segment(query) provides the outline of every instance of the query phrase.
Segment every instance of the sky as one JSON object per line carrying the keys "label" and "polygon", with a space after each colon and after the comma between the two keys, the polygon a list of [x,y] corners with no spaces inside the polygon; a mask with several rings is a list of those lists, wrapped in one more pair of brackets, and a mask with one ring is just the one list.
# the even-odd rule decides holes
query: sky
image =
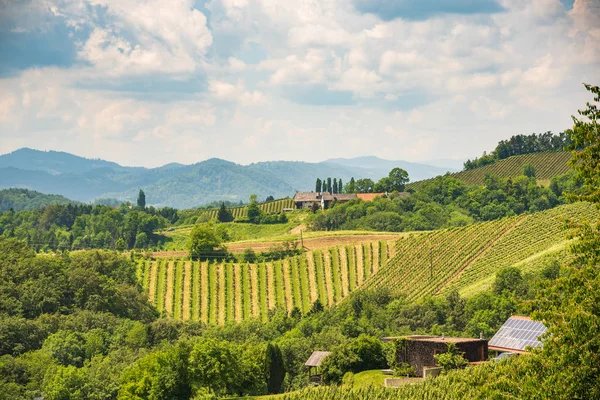
{"label": "sky", "polygon": [[269,160],[300,160],[314,162],[335,157],[378,156],[386,159],[416,161],[471,158],[493,149],[498,141],[516,134],[565,130],[572,125],[571,117],[591,99],[581,83],[600,84],[600,0],[98,0],[0,0],[0,154],[23,147],[65,151],[91,158],[102,158],[122,164],[153,167],[172,162],[189,164],[216,157],[244,164]]}

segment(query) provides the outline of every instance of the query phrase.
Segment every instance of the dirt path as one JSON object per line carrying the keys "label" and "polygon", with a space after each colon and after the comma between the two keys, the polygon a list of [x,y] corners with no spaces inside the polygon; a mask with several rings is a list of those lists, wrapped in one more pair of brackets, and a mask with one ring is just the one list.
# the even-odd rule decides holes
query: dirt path
{"label": "dirt path", "polygon": [[283,263],[283,279],[284,289],[286,308],[288,312],[292,310],[293,306],[293,301],[292,286],[290,276],[290,272],[291,268],[289,264],[289,260],[284,258]]}
{"label": "dirt path", "polygon": [[372,274],[374,274],[378,271],[380,264],[380,243],[378,242],[373,242],[372,245]]}
{"label": "dirt path", "polygon": [[209,301],[208,303],[209,296],[208,273],[208,267],[207,262],[202,262],[200,265],[200,293],[199,297],[200,305],[200,320],[205,323],[209,322],[208,321],[209,307]]}
{"label": "dirt path", "polygon": [[363,248],[362,244],[357,244],[356,246],[355,244],[356,252],[356,257],[357,277],[358,287],[359,287],[363,284],[364,280],[364,267]]}
{"label": "dirt path", "polygon": [[318,296],[317,293],[317,285],[315,273],[315,268],[314,255],[311,251],[306,254],[307,265],[310,295],[310,307],[315,302]]}
{"label": "dirt path", "polygon": [[275,276],[274,278],[275,271],[273,262],[265,264],[265,268],[267,276],[267,282],[268,304],[268,309],[270,310],[274,308],[276,303],[275,282]]}
{"label": "dirt path", "polygon": [[218,290],[217,288],[218,296],[218,325],[224,325],[225,320],[226,316],[226,293],[227,291],[225,275],[225,268],[226,264],[218,264],[217,268],[217,280]]}
{"label": "dirt path", "polygon": [[234,264],[233,268],[234,272],[234,317],[236,322],[242,321],[243,316],[242,312],[243,307],[242,302],[243,304],[242,283],[241,272],[241,268],[239,264]]}
{"label": "dirt path", "polygon": [[251,299],[251,315],[256,318],[259,314],[259,308],[260,308],[258,292],[258,279],[257,264],[249,264],[250,272],[250,277]]}
{"label": "dirt path", "polygon": [[164,308],[169,316],[173,316],[173,304],[174,282],[174,261],[169,261],[167,265],[167,284],[165,298]]}
{"label": "dirt path", "polygon": [[190,320],[190,307],[191,303],[190,300],[190,296],[192,291],[191,286],[192,288],[192,275],[191,271],[192,271],[191,263],[189,261],[184,263],[183,290],[182,318],[184,320]]}
{"label": "dirt path", "polygon": [[324,264],[325,284],[327,295],[328,301],[328,305],[331,306],[335,304],[334,297],[334,287],[332,273],[331,257],[329,251],[323,251],[324,259]]}
{"label": "dirt path", "polygon": [[149,302],[153,304],[155,304],[156,293],[157,281],[157,272],[158,268],[157,267],[158,263],[156,262],[152,262],[150,266],[150,277],[148,290],[148,294]]}
{"label": "dirt path", "polygon": [[348,262],[346,249],[347,248],[343,247],[339,249],[339,256],[341,268],[341,274],[342,294],[342,298],[344,298],[348,295],[349,289],[349,277]]}

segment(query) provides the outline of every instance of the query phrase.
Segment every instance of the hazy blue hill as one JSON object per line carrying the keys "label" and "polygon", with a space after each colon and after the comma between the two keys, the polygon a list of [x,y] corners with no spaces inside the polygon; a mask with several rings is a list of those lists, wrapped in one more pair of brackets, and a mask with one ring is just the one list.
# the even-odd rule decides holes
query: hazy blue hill
{"label": "hazy blue hill", "polygon": [[41,151],[27,148],[23,148],[10,153],[0,156],[0,168],[5,167],[12,167],[27,170],[33,170],[44,171],[53,174],[63,174],[70,173],[79,174],[100,168],[108,168],[116,170],[123,170],[130,169],[135,170],[140,168],[130,167],[123,167],[116,163],[97,159],[89,159],[73,155],[65,152],[51,151]]}
{"label": "hazy blue hill", "polygon": [[[434,166],[425,164],[415,163],[399,160],[387,160],[379,158],[375,156],[363,156],[365,157],[347,158],[333,158],[322,162],[328,164],[334,164],[352,168],[359,168],[371,172],[377,178],[387,175],[391,169],[398,167],[407,171],[411,181],[427,179],[423,177],[432,177],[445,174],[448,170],[448,168]],[[363,177],[369,177],[365,175]]]}
{"label": "hazy blue hill", "polygon": [[12,208],[14,211],[38,209],[51,204],[75,204],[76,202],[60,195],[49,194],[45,194],[35,191],[14,188],[8,189],[0,190],[0,211],[6,211]]}
{"label": "hazy blue hill", "polygon": [[148,205],[189,208],[220,200],[247,201],[251,194],[257,194],[261,199],[271,195],[277,198],[293,196],[296,191],[313,191],[316,178],[342,178],[346,183],[352,177],[378,179],[388,174],[389,170],[397,166],[407,169],[412,180],[422,177],[430,178],[446,171],[426,165],[396,161],[382,160],[375,157],[363,157],[356,159],[338,159],[340,164],[331,161],[317,163],[278,161],[263,162],[245,165],[214,158],[191,165],[172,163],[156,168],[124,167],[112,162],[82,158],[68,153],[52,151],[47,152],[28,149],[21,149],[9,154],[0,155],[0,188],[24,188],[46,193],[56,193],[78,201],[90,202],[100,198],[135,201],[140,188],[145,191]]}

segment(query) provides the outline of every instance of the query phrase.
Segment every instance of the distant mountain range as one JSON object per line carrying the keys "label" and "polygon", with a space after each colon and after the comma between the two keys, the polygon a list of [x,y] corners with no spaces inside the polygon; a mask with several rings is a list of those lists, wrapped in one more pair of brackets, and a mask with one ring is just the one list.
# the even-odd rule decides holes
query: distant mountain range
{"label": "distant mountain range", "polygon": [[89,159],[63,152],[37,150],[25,148],[0,156],[0,188],[25,188],[45,193],[59,194],[78,201],[89,202],[99,198],[111,198],[134,201],[140,188],[146,192],[147,205],[191,208],[217,200],[246,201],[251,194],[257,194],[260,200],[270,195],[279,198],[293,196],[296,191],[313,191],[316,178],[337,177],[346,182],[352,177],[378,179],[387,175],[392,168],[399,167],[407,171],[412,181],[426,179],[455,170],[424,164],[385,160],[375,157],[362,157],[346,159],[332,159],[317,163],[282,161],[263,162],[243,165],[215,158],[190,165],[171,163],[158,168],[126,167],[113,162],[97,159]]}

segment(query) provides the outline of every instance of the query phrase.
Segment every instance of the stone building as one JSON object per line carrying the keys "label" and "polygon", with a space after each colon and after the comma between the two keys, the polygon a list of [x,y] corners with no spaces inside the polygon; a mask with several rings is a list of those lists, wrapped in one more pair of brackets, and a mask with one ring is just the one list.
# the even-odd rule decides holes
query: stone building
{"label": "stone building", "polygon": [[484,339],[462,338],[438,336],[432,336],[415,335],[411,336],[382,338],[383,342],[390,342],[399,339],[396,357],[399,363],[407,363],[413,367],[418,377],[423,377],[423,368],[436,366],[436,362],[434,356],[446,352],[448,343],[454,343],[458,351],[462,352],[465,359],[470,363],[486,361],[488,357],[488,342]]}

